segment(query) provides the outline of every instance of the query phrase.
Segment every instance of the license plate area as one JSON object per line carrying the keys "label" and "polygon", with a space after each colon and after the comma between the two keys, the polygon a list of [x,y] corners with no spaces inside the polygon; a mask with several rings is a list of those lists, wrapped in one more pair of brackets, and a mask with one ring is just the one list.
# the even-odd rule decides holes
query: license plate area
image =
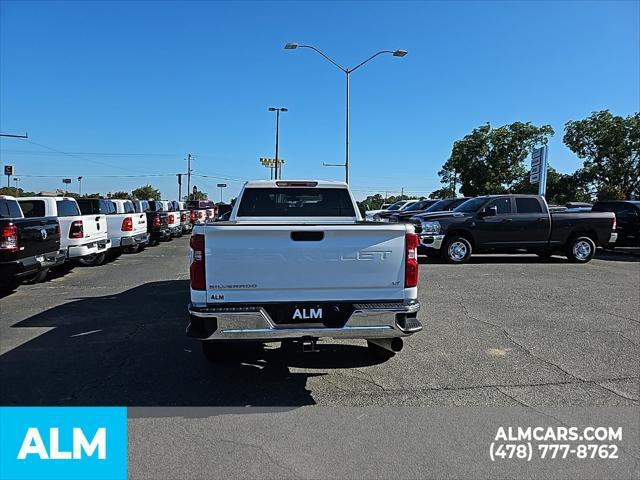
{"label": "license plate area", "polygon": [[350,317],[354,309],[352,303],[296,303],[298,304],[276,305],[270,305],[265,307],[273,322],[279,325],[293,324],[298,325],[302,324],[321,325],[327,327],[342,327]]}

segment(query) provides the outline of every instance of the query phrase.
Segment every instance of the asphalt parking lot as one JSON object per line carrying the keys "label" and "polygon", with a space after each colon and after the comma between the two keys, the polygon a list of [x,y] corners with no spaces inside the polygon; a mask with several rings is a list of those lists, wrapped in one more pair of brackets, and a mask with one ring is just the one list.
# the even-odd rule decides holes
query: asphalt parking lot
{"label": "asphalt parking lot", "polygon": [[603,252],[588,265],[573,265],[558,257],[546,261],[533,256],[477,256],[468,265],[454,266],[425,260],[421,266],[420,295],[425,330],[405,342],[405,350],[383,364],[370,356],[363,342],[320,342],[320,353],[291,352],[272,344],[257,352],[249,349],[242,361],[208,365],[201,353],[198,343],[184,337],[188,296],[188,238],[181,238],[135,255],[125,255],[101,267],[77,269],[41,284],[21,287],[14,293],[0,299],[0,405],[243,406],[512,406],[545,407],[638,405],[640,362],[640,256]]}

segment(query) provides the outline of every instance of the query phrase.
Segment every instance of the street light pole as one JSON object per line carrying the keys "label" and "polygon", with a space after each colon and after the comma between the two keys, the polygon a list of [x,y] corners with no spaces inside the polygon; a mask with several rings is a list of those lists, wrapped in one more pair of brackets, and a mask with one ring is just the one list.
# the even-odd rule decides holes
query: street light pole
{"label": "street light pole", "polygon": [[274,179],[277,180],[281,177],[281,168],[279,168],[279,155],[278,157],[279,149],[279,120],[280,112],[286,112],[289,110],[283,107],[269,107],[267,111],[276,112],[276,126],[275,149],[275,167]]}
{"label": "street light pole", "polygon": [[350,74],[379,55],[386,54],[391,54],[395,57],[402,57],[406,56],[408,52],[404,50],[398,49],[394,51],[390,50],[382,50],[372,55],[352,68],[346,68],[342,66],[320,50],[313,46],[309,45],[300,45],[296,43],[287,43],[284,48],[287,50],[291,50],[299,48],[307,48],[313,50],[342,71],[346,76],[346,120],[345,159],[345,181],[348,185],[350,178],[350,105]]}
{"label": "street light pole", "polygon": [[84,177],[80,176],[76,178],[78,179],[79,185],[79,196],[82,196],[82,178]]}

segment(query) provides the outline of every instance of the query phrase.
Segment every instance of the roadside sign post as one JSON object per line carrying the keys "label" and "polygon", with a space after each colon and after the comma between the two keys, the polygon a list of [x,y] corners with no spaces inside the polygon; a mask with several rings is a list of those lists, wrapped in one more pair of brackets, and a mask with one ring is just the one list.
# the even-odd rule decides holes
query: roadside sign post
{"label": "roadside sign post", "polygon": [[531,159],[530,182],[532,184],[538,184],[538,195],[545,196],[546,192],[548,151],[548,146],[544,146],[533,150]]}
{"label": "roadside sign post", "polygon": [[68,193],[68,184],[69,186],[72,182],[73,181],[69,178],[64,178],[63,180],[63,184],[65,184],[65,197]]}
{"label": "roadside sign post", "polygon": [[218,182],[217,187],[220,188],[220,202],[223,203],[223,189],[227,187],[227,184],[223,183],[219,183]]}
{"label": "roadside sign post", "polygon": [[11,176],[14,175],[14,169],[13,165],[5,165],[4,168],[4,175],[8,176],[7,177],[7,187],[10,187]]}
{"label": "roadside sign post", "polygon": [[277,177],[281,177],[282,166],[285,162],[285,160],[280,158],[276,160],[276,159],[266,157],[262,157],[258,159],[262,165],[270,169],[270,180],[277,179],[275,172],[279,172]]}

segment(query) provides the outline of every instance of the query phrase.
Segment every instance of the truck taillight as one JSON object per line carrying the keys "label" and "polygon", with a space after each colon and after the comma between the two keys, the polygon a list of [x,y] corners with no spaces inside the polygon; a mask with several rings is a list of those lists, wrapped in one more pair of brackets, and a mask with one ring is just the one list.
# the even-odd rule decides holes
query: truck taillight
{"label": "truck taillight", "polygon": [[411,233],[405,236],[406,251],[405,266],[405,288],[417,287],[418,283],[419,273],[418,254],[417,250],[419,243],[418,235]]}
{"label": "truck taillight", "polygon": [[3,227],[0,231],[0,251],[10,252],[14,252],[19,250],[18,226],[13,225],[8,225]]}
{"label": "truck taillight", "polygon": [[196,214],[194,210],[190,211],[190,220],[191,222],[195,222],[196,218]]}
{"label": "truck taillight", "polygon": [[190,240],[190,246],[192,250],[192,255],[190,269],[190,281],[191,289],[196,290],[206,290],[205,269],[205,244],[204,235],[200,234],[194,234]]}
{"label": "truck taillight", "polygon": [[198,218],[201,219],[202,219],[203,215],[203,213],[204,212],[200,211],[198,213]]}
{"label": "truck taillight", "polygon": [[133,222],[131,217],[125,217],[123,220],[121,228],[122,231],[127,232],[133,231]]}
{"label": "truck taillight", "polygon": [[169,224],[173,224],[174,222],[174,216],[173,214],[169,214],[168,217],[168,222]]}
{"label": "truck taillight", "polygon": [[161,222],[160,215],[159,217],[158,215],[153,218],[153,227],[157,228],[161,227]]}
{"label": "truck taillight", "polygon": [[187,217],[186,213],[181,213],[181,222],[186,222],[187,218]]}
{"label": "truck taillight", "polygon": [[614,215],[612,225],[612,230],[615,231],[617,227],[617,220],[615,214]]}
{"label": "truck taillight", "polygon": [[71,226],[69,232],[69,238],[83,238],[84,234],[83,229],[83,222],[82,220],[72,221]]}

